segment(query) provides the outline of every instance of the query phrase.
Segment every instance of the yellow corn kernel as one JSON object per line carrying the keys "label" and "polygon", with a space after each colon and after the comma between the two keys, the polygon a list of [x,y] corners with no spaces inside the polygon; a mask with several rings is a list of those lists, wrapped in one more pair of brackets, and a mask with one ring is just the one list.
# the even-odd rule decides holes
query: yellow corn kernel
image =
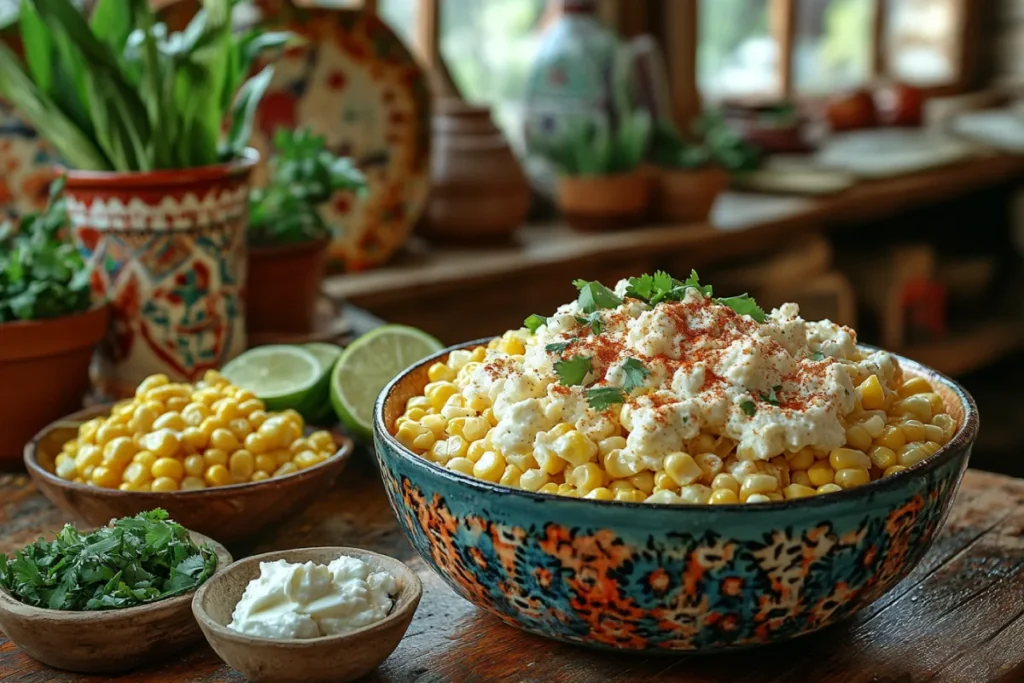
{"label": "yellow corn kernel", "polygon": [[265,422],[269,415],[263,410],[256,410],[248,414],[247,418],[253,429],[259,429]]}
{"label": "yellow corn kernel", "polygon": [[597,445],[578,430],[573,429],[558,437],[552,445],[552,448],[559,457],[571,464],[577,466],[591,462],[598,452]]}
{"label": "yellow corn kernel", "polygon": [[154,462],[151,468],[151,474],[155,480],[162,477],[170,478],[179,481],[184,475],[184,468],[182,462],[172,457],[161,457]]}
{"label": "yellow corn kernel", "polygon": [[654,491],[655,485],[654,474],[648,470],[637,474],[629,478],[629,481],[639,490],[649,495]]}
{"label": "yellow corn kernel", "polygon": [[898,390],[899,397],[903,398],[923,393],[929,393],[934,390],[928,381],[919,377],[912,377],[902,383]]}
{"label": "yellow corn kernel", "polygon": [[916,394],[901,400],[893,404],[890,414],[918,420],[925,423],[930,422],[933,416],[931,406],[924,394]]}
{"label": "yellow corn kernel", "polygon": [[467,458],[463,457],[454,457],[447,461],[445,465],[448,469],[468,476],[472,476],[474,463]]}
{"label": "yellow corn kernel", "polygon": [[246,418],[239,417],[234,419],[229,422],[227,428],[236,438],[240,442],[244,440],[248,434],[255,430]]}
{"label": "yellow corn kernel", "polygon": [[483,346],[478,346],[471,351],[470,358],[471,362],[481,362],[485,359],[486,355],[486,348]]}
{"label": "yellow corn kernel", "polygon": [[201,403],[209,408],[223,397],[219,389],[211,388],[206,388],[192,393],[192,401],[195,403]]}
{"label": "yellow corn kernel", "polygon": [[945,413],[941,413],[934,416],[932,420],[932,424],[939,427],[942,431],[943,435],[943,440],[939,443],[948,443],[954,437],[958,425],[956,420],[951,416]]}
{"label": "yellow corn kernel", "polygon": [[702,484],[689,484],[681,487],[679,495],[681,503],[690,504],[702,505],[708,503],[712,491],[709,487]]}
{"label": "yellow corn kernel", "polygon": [[239,406],[246,401],[258,400],[254,392],[248,389],[237,387],[231,396],[238,402]]}
{"label": "yellow corn kernel", "polygon": [[297,455],[299,453],[306,450],[317,450],[316,446],[312,444],[310,440],[305,438],[299,438],[294,441],[288,446],[288,450],[292,453]]}
{"label": "yellow corn kernel", "polygon": [[89,444],[94,443],[98,428],[103,424],[102,419],[100,418],[95,418],[80,425],[78,429],[78,439],[81,444]]}
{"label": "yellow corn kernel", "polygon": [[[241,483],[249,480],[255,470],[254,458],[252,454],[243,449],[236,451],[229,456],[229,462],[228,467],[231,478],[234,483]],[[296,456],[296,465],[303,468],[298,461],[298,456]],[[320,461],[319,455],[316,462]]]}
{"label": "yellow corn kernel", "polygon": [[224,486],[232,483],[229,471],[225,465],[221,464],[217,464],[207,468],[204,474],[204,481],[210,486]]}
{"label": "yellow corn kernel", "polygon": [[220,418],[226,423],[239,416],[239,402],[233,398],[226,397],[217,401],[211,406],[216,416]]}
{"label": "yellow corn kernel", "polygon": [[159,430],[166,429],[178,432],[182,431],[188,426],[180,414],[176,412],[166,412],[158,417],[153,423],[153,430]]}
{"label": "yellow corn kernel", "polygon": [[852,467],[836,470],[834,477],[834,483],[844,489],[852,488],[864,485],[870,482],[870,476],[868,468]]}
{"label": "yellow corn kernel", "polygon": [[152,476],[150,466],[142,463],[132,462],[125,469],[122,475],[123,481],[135,487],[151,480]]}
{"label": "yellow corn kernel", "polygon": [[261,454],[254,457],[254,466],[255,470],[270,473],[274,471],[278,465],[274,457],[266,454]]}
{"label": "yellow corn kernel", "polygon": [[817,488],[833,482],[833,478],[834,474],[828,460],[818,460],[808,468],[807,473],[812,485]]}
{"label": "yellow corn kernel", "polygon": [[713,490],[728,490],[738,494],[740,487],[739,483],[733,475],[723,472],[723,473],[716,475],[712,481],[711,486]]}
{"label": "yellow corn kernel", "polygon": [[473,475],[480,479],[492,482],[499,482],[503,475],[506,467],[506,463],[503,457],[499,454],[493,451],[486,451],[473,466]]}
{"label": "yellow corn kernel", "polygon": [[227,424],[224,420],[216,416],[212,416],[204,419],[200,424],[199,429],[205,434],[207,439],[211,437],[213,432],[218,429],[226,428]]}
{"label": "yellow corn kernel", "polygon": [[189,426],[182,431],[180,436],[180,440],[185,451],[193,453],[199,453],[206,449],[209,445],[207,437],[198,427]]}
{"label": "yellow corn kernel", "polygon": [[108,442],[107,442],[103,449],[103,464],[116,469],[121,470],[131,462],[133,457],[139,450],[133,441],[127,437],[118,437]]}
{"label": "yellow corn kernel", "polygon": [[452,382],[456,377],[456,371],[450,368],[445,363],[437,362],[428,367],[428,378],[430,382]]}
{"label": "yellow corn kernel", "polygon": [[180,486],[180,490],[184,491],[195,490],[199,490],[207,488],[205,481],[201,477],[195,476],[186,476],[181,481]]}
{"label": "yellow corn kernel", "polygon": [[791,484],[783,489],[783,494],[785,499],[792,499],[808,497],[816,495],[817,493],[815,489],[809,486],[798,484]]}
{"label": "yellow corn kernel", "polygon": [[749,504],[753,504],[768,503],[773,501],[768,495],[760,493],[753,493],[748,496],[744,501],[745,503]]}
{"label": "yellow corn kernel", "polygon": [[807,471],[805,470],[796,470],[791,472],[790,479],[791,484],[797,484],[814,488]]}
{"label": "yellow corn kernel", "polygon": [[448,399],[458,393],[457,387],[450,382],[442,381],[427,383],[423,394],[429,399],[431,407],[438,412],[445,406]]}
{"label": "yellow corn kernel", "polygon": [[604,487],[598,487],[593,489],[583,496],[586,499],[608,501],[615,499],[615,493]]}
{"label": "yellow corn kernel", "polygon": [[154,454],[148,451],[139,451],[133,458],[131,462],[141,464],[148,470],[156,460],[158,458]]}
{"label": "yellow corn kernel", "polygon": [[923,441],[925,438],[924,424],[918,420],[908,419],[900,425],[907,443]]}
{"label": "yellow corn kernel", "polygon": [[530,469],[523,472],[520,478],[519,487],[525,490],[535,492],[550,481],[549,474],[539,469]]}
{"label": "yellow corn kernel", "polygon": [[612,479],[624,479],[632,476],[638,473],[642,465],[637,458],[628,455],[621,450],[616,449],[601,457],[602,465]]}
{"label": "yellow corn kernel", "polygon": [[274,459],[277,466],[279,467],[284,464],[291,462],[295,455],[291,453],[288,449],[280,448],[268,452],[266,455]]}
{"label": "yellow corn kernel", "polygon": [[597,443],[598,449],[598,453],[602,456],[606,456],[610,453],[616,450],[620,450],[626,448],[627,443],[625,438],[620,436],[609,436],[609,437],[602,439]]}
{"label": "yellow corn kernel", "polygon": [[440,415],[426,415],[420,422],[421,425],[431,431],[436,439],[443,439],[445,436],[445,432],[447,424],[447,419]]}
{"label": "yellow corn kernel", "polygon": [[76,463],[74,459],[69,457],[60,463],[56,465],[55,473],[63,479],[68,480],[74,479],[78,474]]}
{"label": "yellow corn kernel", "polygon": [[944,403],[942,398],[937,392],[927,392],[917,396],[919,398],[927,401],[931,409],[932,415],[943,413],[945,409]]}
{"label": "yellow corn kernel", "polygon": [[206,467],[206,462],[203,456],[198,454],[194,454],[185,458],[183,462],[183,466],[186,476],[201,477]]}
{"label": "yellow corn kernel", "polygon": [[178,412],[180,415],[180,411],[190,404],[190,398],[185,396],[175,396],[166,400],[166,407],[168,411]]}
{"label": "yellow corn kernel", "polygon": [[639,503],[643,502],[647,495],[643,492],[637,489],[635,489],[628,491],[621,490],[619,491],[614,491],[614,499],[619,502],[635,503]]}
{"label": "yellow corn kernel", "polygon": [[897,425],[888,425],[883,428],[882,435],[875,439],[876,444],[890,449],[896,452],[906,444],[907,440],[902,428]]}
{"label": "yellow corn kernel", "polygon": [[135,396],[140,398],[155,388],[169,384],[169,378],[163,374],[154,374],[143,379],[136,388]]}
{"label": "yellow corn kernel", "polygon": [[481,417],[487,420],[489,424],[493,427],[498,424],[498,420],[494,413],[492,408],[487,408],[482,412]]}
{"label": "yellow corn kernel", "polygon": [[689,454],[682,452],[673,452],[664,457],[663,465],[665,472],[671,477],[674,482],[680,486],[690,484],[700,479],[703,475],[703,471],[695,461]]}
{"label": "yellow corn kernel", "polygon": [[151,484],[151,490],[155,492],[169,492],[178,491],[180,487],[178,481],[174,479],[166,477],[161,477],[153,480]]}
{"label": "yellow corn kernel", "polygon": [[866,451],[872,443],[872,438],[864,427],[858,423],[849,427],[846,431],[846,445],[857,451]]}
{"label": "yellow corn kernel", "polygon": [[278,467],[272,475],[272,477],[281,477],[293,474],[299,470],[293,462],[286,462]]}
{"label": "yellow corn kernel", "polygon": [[885,408],[885,397],[884,390],[877,376],[871,375],[857,387],[857,392],[861,400],[861,404],[865,410],[880,410]]}
{"label": "yellow corn kernel", "polygon": [[[275,449],[275,445],[272,439],[260,431],[248,435],[244,441],[244,448],[255,455],[267,453]],[[402,442],[401,437],[398,441]]]}
{"label": "yellow corn kernel", "polygon": [[[860,450],[856,450],[849,448],[836,448],[831,451],[829,455],[829,463],[832,469],[836,471],[848,468],[862,468],[866,470],[871,467],[871,460],[865,453]],[[868,439],[869,447],[872,442]]]}
{"label": "yellow corn kernel", "polygon": [[419,408],[429,412],[432,408],[430,400],[424,396],[415,396],[408,399],[406,406],[406,410],[415,408]]}
{"label": "yellow corn kernel", "polygon": [[144,436],[141,441],[141,448],[152,453],[158,458],[173,456],[178,450],[180,446],[180,437],[178,433],[168,428],[162,428]]}
{"label": "yellow corn kernel", "polygon": [[905,471],[908,467],[901,465],[896,464],[886,469],[883,473],[882,477],[887,477]]}
{"label": "yellow corn kernel", "polygon": [[90,479],[93,484],[105,488],[117,488],[121,481],[121,472],[114,468],[101,465],[94,468]]}
{"label": "yellow corn kernel", "polygon": [[550,481],[549,483],[545,484],[538,489],[536,493],[541,493],[555,495],[559,493],[559,485]]}
{"label": "yellow corn kernel", "polygon": [[229,452],[233,451],[239,448],[241,444],[233,432],[225,428],[218,428],[212,433],[210,439],[210,445],[215,448]]}
{"label": "yellow corn kernel", "polygon": [[924,443],[909,443],[897,453],[897,461],[899,465],[906,467],[911,467],[925,459],[931,455],[926,447]]}
{"label": "yellow corn kernel", "polygon": [[778,490],[779,482],[775,477],[768,474],[749,474],[743,481],[740,488],[740,500],[747,501],[751,495],[758,494],[764,494]]}
{"label": "yellow corn kernel", "polygon": [[255,470],[250,480],[252,482],[257,482],[262,481],[268,479],[271,475],[267,471],[259,470]]}
{"label": "yellow corn kernel", "polygon": [[225,452],[219,449],[210,448],[205,451],[202,456],[207,469],[217,465],[226,466],[228,462],[228,454]]}
{"label": "yellow corn kernel", "polygon": [[[318,452],[307,450],[294,456],[292,460],[299,470],[307,469],[318,464],[323,461],[323,457]],[[251,476],[251,470],[246,477]],[[233,478],[235,475],[233,469],[232,471]],[[244,463],[240,466],[244,467]],[[232,456],[233,458],[237,453]]]}
{"label": "yellow corn kernel", "polygon": [[887,447],[875,445],[871,448],[868,453],[869,458],[875,467],[881,470],[887,469],[897,463],[897,455],[893,450]]}
{"label": "yellow corn kernel", "polygon": [[806,470],[814,463],[815,459],[814,452],[808,448],[803,448],[795,453],[786,455],[791,469],[798,470]]}
{"label": "yellow corn kernel", "polygon": [[701,453],[692,457],[702,471],[702,480],[706,482],[711,483],[722,471],[724,467],[724,463],[718,455],[709,452],[707,453]]}
{"label": "yellow corn kernel", "polygon": [[621,491],[634,491],[638,489],[628,480],[620,479],[618,480],[614,480],[608,483],[606,487],[610,489],[614,493]]}
{"label": "yellow corn kernel", "polygon": [[712,505],[736,504],[740,502],[737,492],[727,488],[720,488],[713,491],[708,499],[708,503]]}
{"label": "yellow corn kernel", "polygon": [[109,442],[118,437],[130,436],[128,429],[125,425],[119,424],[113,424],[109,421],[104,423],[97,429],[95,437],[95,442],[97,446],[104,446]]}
{"label": "yellow corn kernel", "polygon": [[666,489],[660,489],[655,491],[645,498],[644,502],[648,504],[678,504],[681,502],[678,495],[673,491]]}
{"label": "yellow corn kernel", "polygon": [[466,457],[476,464],[488,449],[483,441],[478,440],[470,443],[467,452]]}
{"label": "yellow corn kernel", "polygon": [[254,412],[264,410],[264,403],[257,398],[243,398],[236,395],[235,399],[238,401],[238,406],[237,411],[239,415],[247,417]]}
{"label": "yellow corn kernel", "polygon": [[267,419],[256,433],[263,435],[271,448],[287,446],[290,442],[289,435],[289,430],[280,416],[274,416]]}
{"label": "yellow corn kernel", "polygon": [[574,486],[580,495],[585,497],[585,495],[594,489],[602,486],[604,482],[604,474],[596,463],[588,462],[577,466],[566,473],[565,479],[566,483]]}
{"label": "yellow corn kernel", "polygon": [[147,405],[140,405],[135,408],[128,426],[129,430],[133,432],[149,432],[152,428],[157,416]]}
{"label": "yellow corn kernel", "polygon": [[942,429],[934,424],[924,424],[924,432],[926,441],[941,444],[945,443],[945,437]]}
{"label": "yellow corn kernel", "polygon": [[505,486],[514,487],[518,487],[523,471],[515,465],[507,464],[498,483]]}
{"label": "yellow corn kernel", "polygon": [[677,489],[679,485],[675,481],[668,473],[662,470],[654,473],[654,485],[656,490],[673,490]]}

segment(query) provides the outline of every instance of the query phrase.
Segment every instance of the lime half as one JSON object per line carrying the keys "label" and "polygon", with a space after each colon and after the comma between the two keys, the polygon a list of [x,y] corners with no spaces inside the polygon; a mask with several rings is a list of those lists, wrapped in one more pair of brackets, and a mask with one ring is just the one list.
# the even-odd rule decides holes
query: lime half
{"label": "lime half", "polygon": [[303,347],[317,357],[321,370],[321,376],[314,391],[307,400],[298,410],[309,424],[328,426],[336,422],[337,418],[331,404],[330,393],[330,379],[333,366],[342,352],[342,348],[334,344],[318,342],[304,344]]}
{"label": "lime half", "polygon": [[268,410],[276,411],[301,407],[315,391],[317,383],[322,376],[321,365],[316,355],[300,346],[278,345],[269,345],[250,349],[231,361],[222,368],[221,373],[233,384],[251,391],[266,404]]}
{"label": "lime half", "polygon": [[429,355],[442,349],[442,345],[437,339],[415,328],[399,325],[385,325],[359,338],[344,350],[335,364],[331,379],[331,402],[339,418],[354,434],[367,438],[371,437],[373,408],[378,395],[387,384],[404,370]]}

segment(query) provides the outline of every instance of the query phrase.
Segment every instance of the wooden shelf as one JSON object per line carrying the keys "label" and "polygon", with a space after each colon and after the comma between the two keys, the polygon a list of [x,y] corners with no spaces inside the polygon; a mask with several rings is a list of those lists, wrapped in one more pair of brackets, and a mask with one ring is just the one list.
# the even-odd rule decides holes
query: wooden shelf
{"label": "wooden shelf", "polygon": [[977,325],[968,330],[953,333],[949,338],[937,342],[909,346],[901,350],[901,354],[948,375],[957,376],[971,372],[1024,348],[1024,321],[992,321]]}

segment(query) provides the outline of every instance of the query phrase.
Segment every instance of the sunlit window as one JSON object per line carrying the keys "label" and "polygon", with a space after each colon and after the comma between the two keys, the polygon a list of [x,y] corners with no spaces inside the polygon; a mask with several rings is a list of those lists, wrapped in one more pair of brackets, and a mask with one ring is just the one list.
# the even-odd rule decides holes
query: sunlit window
{"label": "sunlit window", "polygon": [[802,0],[797,3],[793,64],[794,86],[798,92],[818,94],[838,90],[865,83],[870,78],[874,15],[874,0]]}
{"label": "sunlit window", "polygon": [[378,0],[378,10],[380,15],[405,43],[407,47],[412,48],[414,39],[416,21],[418,17],[417,10],[419,0]]}
{"label": "sunlit window", "polygon": [[886,4],[888,14],[885,46],[889,69],[894,77],[919,85],[937,85],[953,81],[957,78],[956,63],[960,48],[957,27],[960,3],[956,0],[889,0]]}
{"label": "sunlit window", "polygon": [[699,7],[699,37],[697,54],[698,82],[704,94],[713,97],[777,93],[779,88],[779,44],[771,35],[769,27],[769,0],[701,0]]}

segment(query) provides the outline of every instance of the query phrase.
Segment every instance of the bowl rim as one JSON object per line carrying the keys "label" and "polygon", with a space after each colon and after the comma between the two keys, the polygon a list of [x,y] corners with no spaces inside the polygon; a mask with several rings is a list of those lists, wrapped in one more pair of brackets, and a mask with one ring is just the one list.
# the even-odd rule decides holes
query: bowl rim
{"label": "bowl rim", "polygon": [[[333,553],[336,557],[347,556],[354,557],[371,556],[393,575],[400,574],[403,581],[402,590],[396,595],[390,612],[381,620],[345,633],[305,639],[279,639],[245,634],[232,630],[213,619],[204,606],[209,586],[215,585],[213,576],[195,591],[192,600],[192,612],[200,626],[213,632],[217,637],[233,643],[250,647],[279,647],[285,649],[308,649],[326,645],[336,645],[354,637],[388,630],[407,616],[411,616],[418,607],[423,591],[422,581],[414,570],[403,562],[393,557],[361,548],[341,546],[315,546],[282,549],[242,558],[225,568],[217,581],[224,581],[229,574],[243,566],[281,559],[283,554],[296,552],[323,551]],[[406,591],[409,599],[404,600]]]}
{"label": "bowl rim", "polygon": [[[379,458],[384,459],[379,450],[383,442],[405,459],[448,481],[477,491],[501,495],[514,495],[538,502],[555,501],[574,506],[600,505],[632,509],[680,510],[686,512],[713,510],[732,514],[755,511],[775,511],[795,508],[810,509],[865,498],[875,493],[899,489],[908,481],[930,473],[948,462],[963,450],[970,447],[976,439],[980,423],[978,409],[973,397],[959,383],[942,373],[896,353],[888,352],[899,362],[901,369],[937,378],[959,399],[964,411],[964,417],[952,439],[938,449],[936,453],[901,472],[870,482],[865,485],[828,494],[755,504],[738,503],[715,505],[688,503],[661,503],[605,501],[533,492],[484,481],[442,467],[414,453],[399,442],[386,426],[384,415],[385,405],[397,386],[416,370],[437,361],[453,351],[485,345],[498,336],[493,336],[449,346],[408,367],[385,386],[375,402],[373,415],[374,443]],[[884,350],[872,345],[858,344],[859,348],[874,351]]]}
{"label": "bowl rim", "polygon": [[110,409],[115,403],[105,403],[77,411],[48,424],[33,436],[25,446],[22,459],[31,477],[39,477],[60,488],[113,497],[138,497],[151,496],[163,498],[167,496],[173,496],[180,499],[199,498],[209,495],[213,492],[249,492],[271,482],[279,485],[283,482],[293,483],[315,477],[326,469],[335,467],[346,462],[354,452],[354,441],[347,435],[332,433],[332,437],[340,443],[334,455],[311,467],[280,477],[273,477],[256,482],[249,482],[185,491],[181,490],[164,492],[142,491],[125,491],[86,485],[63,479],[45,469],[38,461],[39,443],[54,429],[72,426],[66,423],[98,417]]}
{"label": "bowl rim", "polygon": [[185,593],[127,608],[104,610],[62,610],[33,606],[22,602],[0,586],[0,613],[13,614],[20,618],[31,620],[39,619],[89,625],[122,621],[126,617],[133,617],[145,612],[152,612],[158,609],[170,611],[190,602],[198,591],[220,574],[227,570],[235,561],[229,550],[222,544],[210,537],[195,531],[186,529],[197,545],[209,544],[217,557],[217,565],[209,578],[197,587]]}

